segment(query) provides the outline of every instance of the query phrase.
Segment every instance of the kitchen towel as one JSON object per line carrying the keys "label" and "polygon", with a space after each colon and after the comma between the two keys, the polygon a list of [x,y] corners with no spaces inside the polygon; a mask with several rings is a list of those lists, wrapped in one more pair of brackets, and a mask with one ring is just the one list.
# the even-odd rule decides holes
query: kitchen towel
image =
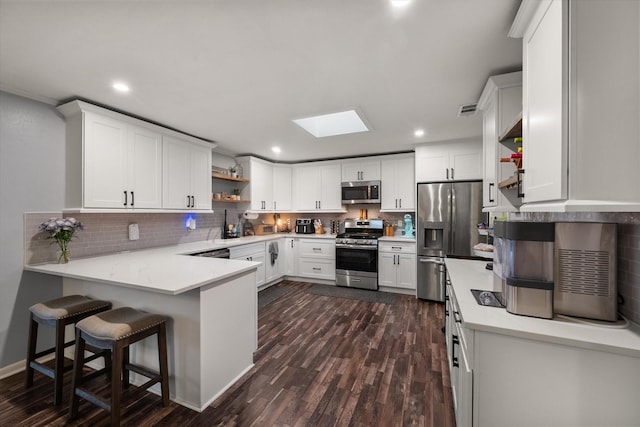
{"label": "kitchen towel", "polygon": [[276,242],[271,242],[269,245],[269,251],[271,263],[272,267],[274,265],[276,260],[278,257],[278,243]]}

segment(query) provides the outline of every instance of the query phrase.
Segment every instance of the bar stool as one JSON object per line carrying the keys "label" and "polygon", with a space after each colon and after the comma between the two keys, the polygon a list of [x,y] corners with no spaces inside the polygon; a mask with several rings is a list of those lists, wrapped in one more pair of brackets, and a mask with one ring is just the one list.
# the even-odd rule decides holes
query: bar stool
{"label": "bar stool", "polygon": [[[123,307],[94,315],[86,318],[76,324],[76,342],[72,386],[72,395],[69,416],[72,420],[78,415],[79,396],[110,412],[112,426],[118,426],[120,422],[120,411],[122,388],[129,388],[129,370],[142,375],[150,379],[140,387],[145,389],[156,383],[161,383],[162,406],[167,406],[169,402],[168,367],[167,360],[166,331],[166,317],[156,314],[151,314],[128,307]],[[82,375],[84,361],[84,350],[87,343],[97,348],[111,351],[111,387],[110,400],[104,399],[80,387],[87,378]],[[159,373],[145,367],[129,363],[129,348],[132,344],[157,333],[159,361]]]}
{"label": "bar stool", "polygon": [[[33,385],[34,369],[54,380],[54,395],[53,402],[55,406],[61,403],[64,371],[69,369],[64,367],[64,349],[74,344],[74,340],[65,343],[65,326],[75,323],[87,317],[110,309],[112,305],[109,301],[96,300],[80,295],[71,295],[36,304],[30,307],[30,321],[26,367],[26,376],[25,387],[29,388]],[[56,338],[55,346],[37,353],[36,348],[39,325],[55,328]],[[53,369],[35,360],[55,352],[55,364]],[[92,355],[91,360],[101,356],[108,357],[104,352]]]}

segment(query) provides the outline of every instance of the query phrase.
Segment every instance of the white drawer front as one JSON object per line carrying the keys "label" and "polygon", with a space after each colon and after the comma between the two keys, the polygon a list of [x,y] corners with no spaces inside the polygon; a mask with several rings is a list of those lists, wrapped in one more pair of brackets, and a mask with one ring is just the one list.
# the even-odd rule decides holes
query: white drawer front
{"label": "white drawer front", "polygon": [[319,259],[306,259],[300,258],[300,269],[299,274],[303,277],[316,278],[330,280],[335,280],[335,260]]}
{"label": "white drawer front", "polygon": [[379,252],[385,252],[406,253],[416,253],[416,247],[415,243],[393,242],[379,242],[378,248]]}
{"label": "white drawer front", "polygon": [[319,239],[313,240],[300,240],[300,257],[308,257],[328,259],[335,259],[335,241],[323,241]]}

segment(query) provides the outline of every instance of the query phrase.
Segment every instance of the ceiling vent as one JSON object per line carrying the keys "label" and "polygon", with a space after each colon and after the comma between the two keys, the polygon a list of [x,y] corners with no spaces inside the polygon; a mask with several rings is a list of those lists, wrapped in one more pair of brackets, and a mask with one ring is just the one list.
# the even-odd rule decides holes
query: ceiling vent
{"label": "ceiling vent", "polygon": [[458,117],[464,117],[471,116],[475,115],[477,108],[477,104],[466,104],[468,105],[464,105],[460,106],[458,113]]}

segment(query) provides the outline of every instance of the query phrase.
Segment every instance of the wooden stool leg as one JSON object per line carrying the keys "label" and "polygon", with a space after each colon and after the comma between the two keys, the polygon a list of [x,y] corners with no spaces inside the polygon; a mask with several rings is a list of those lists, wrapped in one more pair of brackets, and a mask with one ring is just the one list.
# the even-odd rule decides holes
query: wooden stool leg
{"label": "wooden stool leg", "polygon": [[79,403],[79,398],[75,390],[82,385],[82,373],[84,361],[85,342],[81,335],[81,331],[76,328],[75,352],[74,355],[74,361],[72,377],[72,392],[70,405],[69,418],[73,419],[77,416]]}
{"label": "wooden stool leg", "polygon": [[130,385],[130,373],[128,367],[130,360],[130,346],[128,346],[123,349],[122,376],[123,378],[123,388],[128,389]]}
{"label": "wooden stool leg", "polygon": [[123,351],[122,342],[116,341],[113,347],[112,356],[112,367],[111,390],[111,426],[120,426],[120,405],[122,394],[122,374]]}
{"label": "wooden stool leg", "polygon": [[53,402],[55,406],[61,404],[62,396],[64,371],[65,327],[65,322],[59,319],[56,323],[56,333],[55,356],[54,381],[54,397]]}
{"label": "wooden stool leg", "polygon": [[169,406],[169,380],[167,356],[166,331],[166,323],[161,323],[159,327],[158,338],[159,367],[161,378],[161,384],[162,402],[163,406]]}
{"label": "wooden stool leg", "polygon": [[26,374],[25,387],[28,388],[33,385],[34,374],[34,370],[31,366],[31,362],[35,359],[36,349],[38,330],[38,323],[35,321],[32,313],[30,313],[29,334],[28,343],[28,347],[26,365]]}

